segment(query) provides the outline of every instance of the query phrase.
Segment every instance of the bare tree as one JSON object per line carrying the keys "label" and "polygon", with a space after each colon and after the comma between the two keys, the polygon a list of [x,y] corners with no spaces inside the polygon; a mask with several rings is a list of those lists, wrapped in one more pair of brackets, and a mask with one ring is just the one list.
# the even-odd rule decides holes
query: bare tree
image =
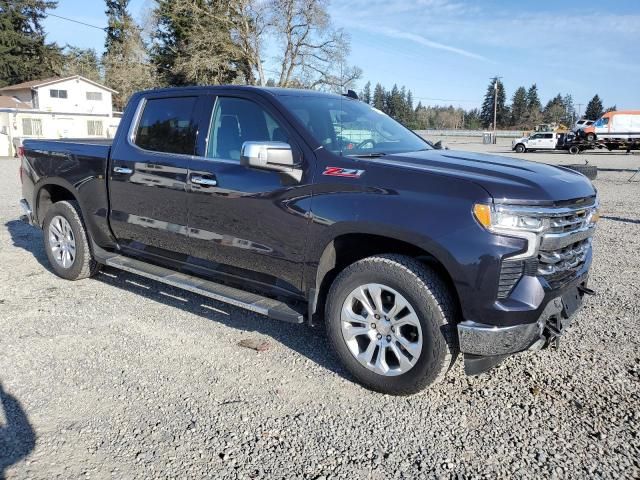
{"label": "bare tree", "polygon": [[346,66],[346,56],[349,51],[349,39],[343,31],[332,27],[327,9],[328,2],[324,0],[273,0],[270,5],[273,13],[273,27],[277,42],[282,46],[282,53],[278,59],[281,65],[277,84],[282,87],[291,86],[294,81],[312,88],[316,87],[343,88],[361,76],[361,70]]}
{"label": "bare tree", "polygon": [[262,58],[262,52],[264,41],[272,25],[272,13],[267,2],[260,0],[236,0],[229,3],[232,13],[234,26],[231,32],[231,36],[240,51],[241,59],[241,68],[244,79],[248,84],[264,86],[266,82]]}

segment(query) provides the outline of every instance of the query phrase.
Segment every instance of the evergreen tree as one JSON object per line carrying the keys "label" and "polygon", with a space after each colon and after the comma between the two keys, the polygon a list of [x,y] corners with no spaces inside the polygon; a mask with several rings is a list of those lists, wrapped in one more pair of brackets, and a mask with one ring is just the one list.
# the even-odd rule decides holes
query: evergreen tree
{"label": "evergreen tree", "polygon": [[562,123],[567,126],[572,126],[576,120],[576,112],[575,107],[572,96],[573,95],[567,94],[563,97],[564,108],[565,106],[565,114],[563,120],[562,118]]}
{"label": "evergreen tree", "polygon": [[507,125],[508,121],[508,110],[505,104],[505,91],[502,83],[499,79],[495,78],[490,81],[483,103],[481,113],[481,117],[484,128],[488,128],[493,124],[494,114],[494,103],[497,94],[496,123],[498,127],[503,127]]}
{"label": "evergreen tree", "polygon": [[371,83],[369,80],[364,86],[363,90],[362,91],[359,96],[361,101],[365,103],[370,104],[372,100],[371,95]]}
{"label": "evergreen tree", "polygon": [[531,128],[538,124],[542,119],[541,109],[542,107],[537,88],[537,86],[534,82],[530,87],[527,92],[527,107],[528,111],[525,124],[526,128]]}
{"label": "evergreen tree", "polygon": [[406,98],[406,125],[410,128],[414,129],[418,128],[417,125],[416,114],[413,105],[413,96],[411,90],[408,90]]}
{"label": "evergreen tree", "polygon": [[64,51],[63,56],[63,64],[60,73],[63,76],[80,75],[91,80],[98,82],[102,82],[101,67],[100,60],[95,50],[91,49],[83,49],[76,47],[67,46]]}
{"label": "evergreen tree", "polygon": [[373,100],[373,106],[377,109],[381,111],[385,111],[385,99],[386,95],[384,89],[380,83],[377,83],[374,89]]}
{"label": "evergreen tree", "polygon": [[396,119],[400,119],[402,115],[403,111],[403,105],[404,101],[400,90],[396,84],[394,84],[387,98],[387,109],[386,113],[390,116]]}
{"label": "evergreen tree", "polygon": [[603,105],[601,100],[597,94],[589,101],[585,111],[585,116],[587,119],[596,120],[602,116],[603,112]]}
{"label": "evergreen tree", "polygon": [[132,19],[127,9],[130,0],[106,0],[106,13],[108,21],[107,33],[105,43],[105,53],[117,53],[125,39],[124,37],[127,29]]}
{"label": "evergreen tree", "polygon": [[61,50],[55,43],[46,44],[44,31],[41,22],[46,16],[46,10],[53,9],[57,6],[57,2],[46,0],[0,0],[0,86],[4,86],[53,76],[60,71],[63,62]]}
{"label": "evergreen tree", "polygon": [[513,96],[512,102],[511,113],[511,125],[517,127],[521,126],[526,123],[528,111],[527,92],[524,86],[520,86],[515,92]]}
{"label": "evergreen tree", "polygon": [[614,105],[610,107],[608,107],[605,111],[605,113],[615,111],[617,111],[617,107],[618,106]]}
{"label": "evergreen tree", "polygon": [[565,116],[566,111],[563,99],[560,93],[558,95],[549,101],[546,105],[543,111],[543,118],[545,122],[552,123],[560,123]]}

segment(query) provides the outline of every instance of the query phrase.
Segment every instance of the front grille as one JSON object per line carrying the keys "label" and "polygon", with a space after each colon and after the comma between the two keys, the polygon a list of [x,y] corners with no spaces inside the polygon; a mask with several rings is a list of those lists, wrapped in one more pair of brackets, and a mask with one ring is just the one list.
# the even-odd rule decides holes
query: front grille
{"label": "front grille", "polygon": [[540,251],[538,255],[538,274],[544,277],[549,283],[552,288],[559,287],[575,276],[575,274],[582,266],[586,259],[588,251],[591,246],[591,239],[589,238],[574,243],[561,249],[550,251]]}

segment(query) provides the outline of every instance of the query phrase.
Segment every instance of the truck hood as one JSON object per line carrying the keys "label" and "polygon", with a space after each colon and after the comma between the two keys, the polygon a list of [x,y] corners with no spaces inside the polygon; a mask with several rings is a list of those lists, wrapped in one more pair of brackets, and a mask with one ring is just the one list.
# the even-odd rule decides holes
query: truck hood
{"label": "truck hood", "polygon": [[551,204],[568,200],[593,196],[596,192],[590,181],[583,175],[568,169],[535,162],[506,157],[451,150],[427,150],[388,155],[372,161],[398,167],[427,172],[438,175],[451,176],[473,182],[481,186],[498,202],[510,202],[536,204]]}

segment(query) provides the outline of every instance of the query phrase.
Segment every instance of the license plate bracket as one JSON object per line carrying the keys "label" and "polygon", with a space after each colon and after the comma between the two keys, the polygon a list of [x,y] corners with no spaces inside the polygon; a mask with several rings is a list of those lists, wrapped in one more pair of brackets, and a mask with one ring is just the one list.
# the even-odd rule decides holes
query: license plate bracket
{"label": "license plate bracket", "polygon": [[562,301],[563,307],[562,312],[562,316],[567,319],[571,317],[578,310],[579,310],[582,304],[582,296],[577,287],[574,287],[562,295]]}

